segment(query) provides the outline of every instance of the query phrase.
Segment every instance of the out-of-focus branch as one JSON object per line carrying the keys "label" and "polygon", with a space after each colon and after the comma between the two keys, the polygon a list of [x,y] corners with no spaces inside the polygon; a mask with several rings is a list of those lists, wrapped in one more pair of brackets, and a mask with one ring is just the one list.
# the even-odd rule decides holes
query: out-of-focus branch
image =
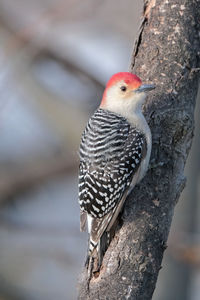
{"label": "out-of-focus branch", "polygon": [[1,168],[0,177],[1,178],[0,183],[0,203],[2,203],[8,199],[9,197],[16,196],[16,194],[21,192],[38,184],[58,175],[75,171],[78,164],[78,160],[74,159],[76,158],[70,155],[65,157],[61,156],[57,156],[49,157],[48,160],[42,159],[38,159],[38,158],[30,163],[25,163],[25,165],[21,165],[16,167],[9,171],[7,167],[5,171]]}

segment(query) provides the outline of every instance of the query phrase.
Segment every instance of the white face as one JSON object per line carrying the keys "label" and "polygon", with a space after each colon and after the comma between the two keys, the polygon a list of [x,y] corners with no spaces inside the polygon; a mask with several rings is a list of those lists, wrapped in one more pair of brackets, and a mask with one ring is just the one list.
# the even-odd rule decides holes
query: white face
{"label": "white face", "polygon": [[123,115],[126,115],[134,112],[138,112],[138,110],[141,110],[143,104],[146,97],[146,93],[144,92],[137,92],[137,87],[135,90],[133,86],[127,84],[123,81],[119,81],[121,82],[118,82],[107,90],[105,97],[105,103],[103,106],[104,108],[109,110],[114,111]]}

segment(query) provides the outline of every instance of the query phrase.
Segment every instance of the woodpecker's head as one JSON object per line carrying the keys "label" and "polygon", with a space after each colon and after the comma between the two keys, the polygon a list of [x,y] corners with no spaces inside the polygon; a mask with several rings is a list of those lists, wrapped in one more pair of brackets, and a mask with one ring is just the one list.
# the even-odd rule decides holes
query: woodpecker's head
{"label": "woodpecker's head", "polygon": [[143,104],[146,97],[146,93],[156,87],[153,85],[142,84],[140,78],[135,75],[128,72],[121,72],[113,75],[108,82],[106,86],[100,106],[101,108],[116,112],[125,115],[128,113],[136,112],[141,109]]}

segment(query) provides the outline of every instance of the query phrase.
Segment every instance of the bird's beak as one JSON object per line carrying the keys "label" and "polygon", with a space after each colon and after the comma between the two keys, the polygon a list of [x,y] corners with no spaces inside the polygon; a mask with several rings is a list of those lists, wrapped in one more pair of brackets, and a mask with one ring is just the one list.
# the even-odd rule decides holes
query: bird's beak
{"label": "bird's beak", "polygon": [[147,92],[152,90],[155,89],[155,85],[153,84],[144,84],[142,85],[137,89],[134,91],[139,93],[143,92]]}

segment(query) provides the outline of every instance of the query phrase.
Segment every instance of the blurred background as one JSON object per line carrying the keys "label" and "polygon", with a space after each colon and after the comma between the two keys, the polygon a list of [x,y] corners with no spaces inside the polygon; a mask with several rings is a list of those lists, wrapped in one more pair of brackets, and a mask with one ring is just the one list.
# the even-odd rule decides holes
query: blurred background
{"label": "blurred background", "polygon": [[[77,298],[77,280],[85,260],[87,244],[87,234],[79,233],[79,208],[77,196],[78,150],[81,133],[89,117],[98,106],[105,83],[113,73],[128,70],[134,39],[139,25],[143,2],[139,0],[82,1],[78,0],[0,0],[0,134],[1,138],[0,151],[0,300],[72,300]],[[200,162],[199,158],[200,136],[195,135],[193,146],[186,168],[186,174],[188,178],[187,186],[176,208],[168,245],[153,300],[167,300],[171,299],[192,300],[200,300],[200,207],[198,201],[200,193]],[[196,115],[200,113],[199,100]]]}

